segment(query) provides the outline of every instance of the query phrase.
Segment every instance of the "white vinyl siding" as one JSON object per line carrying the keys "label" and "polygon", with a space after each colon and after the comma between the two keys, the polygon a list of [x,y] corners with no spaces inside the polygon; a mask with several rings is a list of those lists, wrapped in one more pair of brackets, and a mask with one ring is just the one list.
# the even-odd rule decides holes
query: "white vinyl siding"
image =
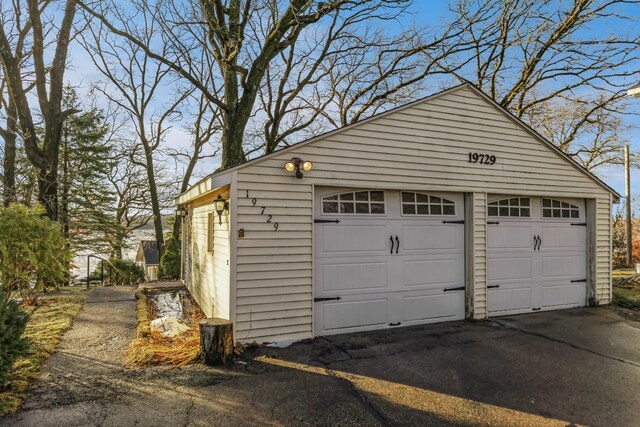
{"label": "white vinyl siding", "polygon": [[472,310],[471,317],[475,319],[482,319],[486,317],[487,313],[487,271],[486,267],[487,245],[487,197],[486,193],[473,193],[466,200],[472,204],[471,210],[474,217],[468,219],[471,223],[471,228],[469,231],[470,241],[466,247],[472,252],[467,254],[467,259],[468,265],[467,270],[472,283],[466,287],[473,293],[468,297],[472,297]]}
{"label": "white vinyl siding", "polygon": [[[424,190],[462,192],[471,190],[496,193],[529,195],[571,195],[575,197],[592,197],[597,193],[608,198],[608,192],[534,138],[526,131],[469,90],[464,88],[426,101],[422,104],[407,108],[328,136],[314,143],[301,145],[279,155],[267,158],[244,168],[242,172],[258,175],[265,183],[274,182],[273,171],[280,175],[288,174],[282,167],[283,161],[289,160],[293,155],[314,160],[314,168],[306,174],[304,180],[311,179],[315,184],[365,188],[376,182],[376,187]],[[495,154],[498,161],[493,166],[468,163],[468,153],[479,151]]]}
{"label": "white vinyl siding", "polygon": [[213,258],[214,284],[215,288],[214,295],[214,317],[230,320],[230,251],[229,216],[227,211],[222,216],[222,223],[221,225],[217,213],[214,217],[214,237]]}
{"label": "white vinyl siding", "polygon": [[190,226],[186,228],[190,234],[188,239],[190,243],[189,266],[184,269],[191,276],[185,282],[200,307],[208,317],[230,318],[229,269],[230,257],[228,212],[223,213],[221,225],[217,213],[213,217],[213,251],[208,251],[209,235],[209,216],[213,211],[212,198],[207,198],[206,201],[195,203],[191,206],[189,216]]}
{"label": "white vinyl siding", "polygon": [[611,259],[611,202],[610,198],[599,198],[596,202],[596,215],[597,219],[596,230],[597,259],[596,262],[596,296],[599,304],[607,304],[611,302],[611,276],[612,272]]}
{"label": "white vinyl siding", "polygon": [[[422,192],[473,193],[474,273],[473,318],[486,316],[486,193],[525,196],[597,199],[597,263],[596,286],[599,303],[610,301],[610,193],[468,87],[462,87],[419,103],[270,156],[236,169],[237,185],[231,192],[237,199],[237,229],[244,229],[246,237],[237,239],[236,269],[236,339],[245,342],[285,341],[312,337],[312,269],[313,185],[367,189],[383,189]],[[314,166],[300,181],[282,167],[293,156],[314,162]],[[496,165],[473,164],[468,162],[468,152],[496,155]],[[262,205],[279,225],[277,232],[260,211]],[[257,199],[256,206],[252,206],[252,197]]]}
{"label": "white vinyl siding", "polygon": [[[235,339],[245,342],[266,342],[304,339],[312,336],[312,228],[313,224],[312,205],[312,187],[307,179],[299,180],[289,174],[274,174],[272,182],[266,183],[249,169],[237,173],[237,227],[244,230],[244,237],[237,240],[236,291],[236,310]],[[271,222],[266,221],[271,214]],[[278,222],[278,229],[273,228]]]}

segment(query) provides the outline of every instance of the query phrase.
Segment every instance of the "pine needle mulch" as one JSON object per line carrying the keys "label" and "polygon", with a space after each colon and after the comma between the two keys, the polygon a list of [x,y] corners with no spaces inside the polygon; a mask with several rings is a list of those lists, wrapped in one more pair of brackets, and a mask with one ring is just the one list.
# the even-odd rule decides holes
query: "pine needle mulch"
{"label": "pine needle mulch", "polygon": [[25,336],[31,340],[31,346],[27,355],[18,359],[13,366],[13,378],[7,387],[0,389],[0,417],[17,410],[27,396],[32,385],[37,378],[40,367],[55,350],[64,333],[72,327],[75,316],[80,312],[90,292],[83,287],[66,287],[59,290],[39,295],[38,304],[23,308],[32,315],[26,327]]}
{"label": "pine needle mulch", "polygon": [[163,337],[159,332],[151,332],[149,336],[133,340],[124,358],[124,362],[127,367],[134,368],[153,366],[168,366],[172,368],[178,368],[191,363],[198,361],[200,356],[200,339],[198,322],[205,317],[198,310],[192,310],[188,325],[190,330],[176,337],[172,338]]}

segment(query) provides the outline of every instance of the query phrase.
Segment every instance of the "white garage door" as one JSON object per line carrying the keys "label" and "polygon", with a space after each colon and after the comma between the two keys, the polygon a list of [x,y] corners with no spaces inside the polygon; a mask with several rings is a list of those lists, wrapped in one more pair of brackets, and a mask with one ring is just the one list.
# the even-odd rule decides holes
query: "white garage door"
{"label": "white garage door", "polygon": [[314,250],[315,255],[314,276],[314,313],[315,335],[324,335],[378,329],[464,318],[464,250],[463,195],[449,194],[370,190],[316,188]]}
{"label": "white garage door", "polygon": [[488,215],[488,282],[487,299],[489,315],[495,316],[582,306],[586,305],[586,229],[584,200],[522,197],[489,198]]}

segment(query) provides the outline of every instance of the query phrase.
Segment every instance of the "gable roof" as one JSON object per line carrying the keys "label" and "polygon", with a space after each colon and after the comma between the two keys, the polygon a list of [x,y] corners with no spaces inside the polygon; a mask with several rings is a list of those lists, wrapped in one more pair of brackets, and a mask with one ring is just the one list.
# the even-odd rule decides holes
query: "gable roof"
{"label": "gable roof", "polygon": [[498,103],[492,98],[470,82],[465,82],[450,88],[427,96],[398,107],[382,112],[346,126],[329,131],[319,135],[247,161],[241,164],[222,170],[217,171],[194,184],[190,189],[205,181],[232,171],[241,169],[270,158],[329,137],[370,122],[394,113],[402,111],[425,102],[439,97],[465,88],[469,89],[479,96],[509,119],[521,127],[528,133],[540,142],[545,145],[560,157],[564,159],[573,167],[577,169],[600,186],[613,195],[616,202],[621,198],[621,195],[599,178],[579,164],[572,158],[529,126],[524,122]]}
{"label": "gable roof", "polygon": [[142,258],[144,261],[145,265],[159,265],[159,253],[156,241],[146,240],[141,240],[139,246],[139,256],[142,251]]}

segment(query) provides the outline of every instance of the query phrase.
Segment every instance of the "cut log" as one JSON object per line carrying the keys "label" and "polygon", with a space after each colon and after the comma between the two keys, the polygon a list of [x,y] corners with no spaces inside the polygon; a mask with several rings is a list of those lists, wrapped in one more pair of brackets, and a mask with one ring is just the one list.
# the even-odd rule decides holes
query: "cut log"
{"label": "cut log", "polygon": [[234,349],[233,342],[233,323],[228,320],[217,318],[208,318],[199,322],[200,339],[201,359],[204,363],[210,366],[226,365],[231,363]]}

